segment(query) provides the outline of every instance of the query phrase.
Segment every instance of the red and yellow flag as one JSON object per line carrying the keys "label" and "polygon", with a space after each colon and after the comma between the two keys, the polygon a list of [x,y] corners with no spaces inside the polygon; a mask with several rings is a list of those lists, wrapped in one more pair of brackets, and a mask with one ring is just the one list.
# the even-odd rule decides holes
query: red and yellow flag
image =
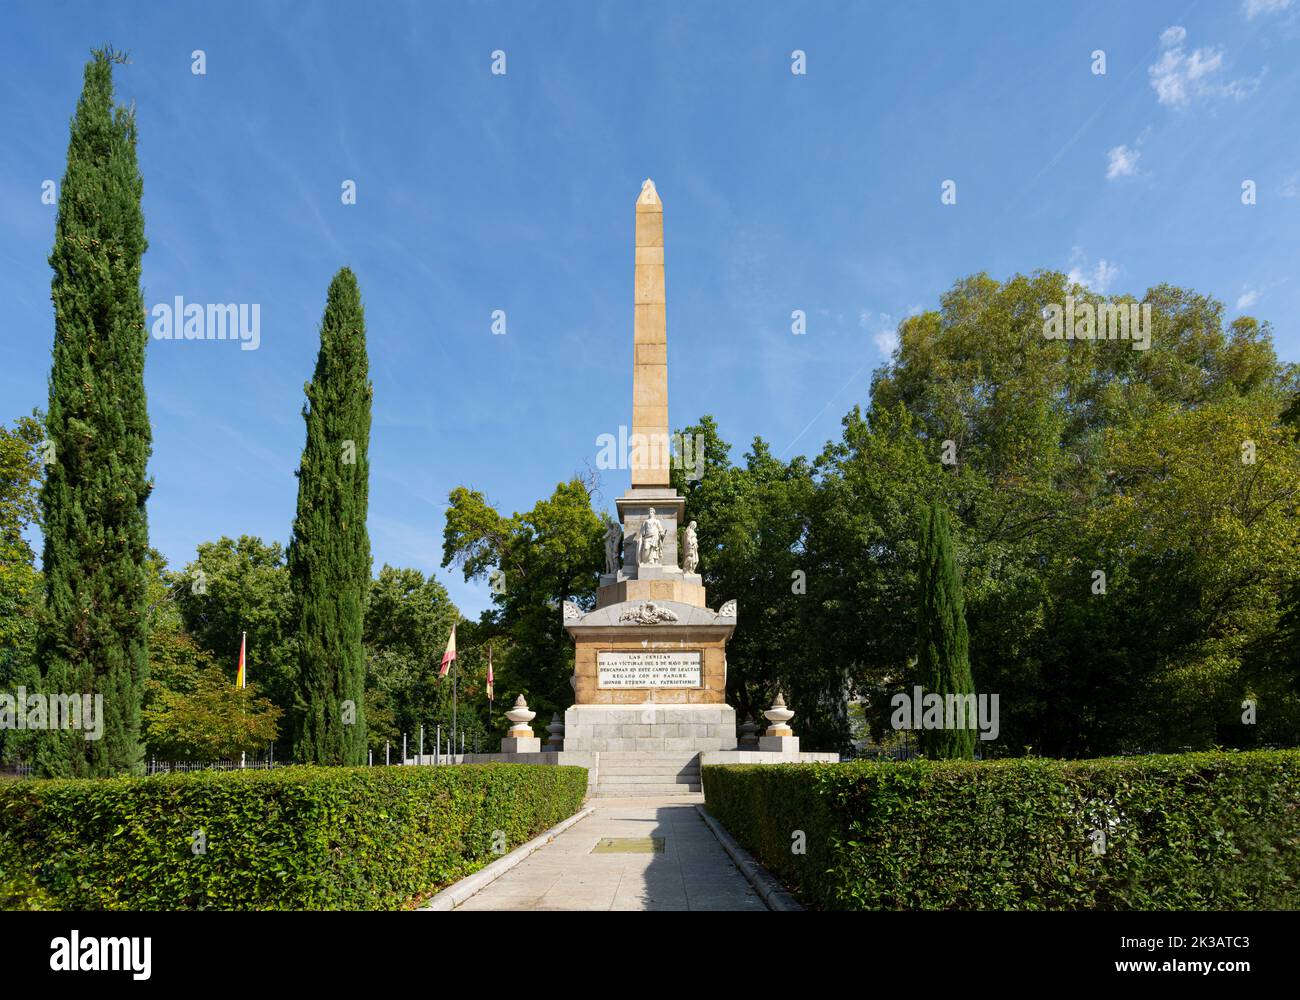
{"label": "red and yellow flag", "polygon": [[489,656],[486,679],[486,693],[490,702],[494,700],[494,677],[492,665],[492,648],[489,644]]}
{"label": "red and yellow flag", "polygon": [[453,625],[445,653],[442,659],[438,677],[445,677],[449,669],[451,662],[456,659],[456,626]]}
{"label": "red and yellow flag", "polygon": [[237,689],[243,689],[246,685],[246,632],[242,632],[237,673],[235,684]]}

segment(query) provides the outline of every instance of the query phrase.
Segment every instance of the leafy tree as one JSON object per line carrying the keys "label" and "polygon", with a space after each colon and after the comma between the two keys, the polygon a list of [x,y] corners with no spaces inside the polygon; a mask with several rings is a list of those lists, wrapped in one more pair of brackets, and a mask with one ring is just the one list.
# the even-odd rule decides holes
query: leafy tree
{"label": "leafy tree", "polygon": [[235,757],[244,752],[258,752],[277,739],[281,710],[266,699],[258,696],[256,684],[250,683],[243,689],[237,689],[219,668],[211,667],[194,671],[185,690],[163,689],[144,711],[146,737],[150,751],[168,760],[210,761]]}
{"label": "leafy tree", "polygon": [[[44,435],[38,414],[17,419],[11,427],[0,426],[0,690],[13,692],[20,686],[31,692],[39,689],[40,675],[35,656],[41,606],[42,577],[34,565],[34,555],[23,533],[39,521],[39,491],[42,472],[37,448]],[[0,763],[31,758],[35,734],[26,730],[0,729]]]}
{"label": "leafy tree", "polygon": [[142,180],[136,162],[136,123],[133,111],[113,104],[112,66],[124,58],[100,48],[85,67],[83,90],[73,119],[51,257],[55,331],[46,428],[55,451],[42,490],[47,625],[42,635],[40,657],[48,692],[102,694],[105,730],[101,739],[87,742],[79,732],[52,731],[43,737],[39,762],[45,774],[81,776],[137,771],[141,767],[140,709],[148,668],[145,608],[147,533],[145,506],[151,487],[145,472],[151,444],[143,378],[146,336],[140,274],[146,244],[141,207]]}
{"label": "leafy tree", "polygon": [[812,468],[802,456],[785,463],[772,454],[767,442],[755,438],[740,467],[729,463],[730,445],[720,437],[714,417],[706,415],[681,433],[703,444],[704,464],[699,480],[688,482],[686,469],[673,469],[673,485],[687,497],[685,520],[696,520],[700,551],[700,568],[709,598],[715,606],[731,598],[739,599],[741,621],[728,646],[728,699],[740,717],[758,720],[780,690],[797,713],[800,734],[818,745],[840,746],[849,738],[843,675],[838,662],[823,662],[809,655],[806,632],[809,620],[806,542],[815,487]]}
{"label": "leafy tree", "polygon": [[460,565],[466,579],[491,579],[494,607],[484,615],[476,634],[476,648],[498,639],[496,669],[498,702],[508,704],[523,692],[539,720],[572,704],[573,645],[564,629],[559,603],[566,598],[588,608],[593,607],[599,569],[603,564],[603,520],[592,510],[590,488],[576,477],[558,485],[550,498],[538,502],[530,511],[503,518],[480,493],[460,487],[451,492],[444,537],[444,566]]}
{"label": "leafy tree", "polygon": [[366,523],[368,504],[370,410],[373,391],[368,376],[364,313],[356,277],[345,267],[332,279],[320,328],[320,348],[313,380],[305,386],[307,439],[300,467],[297,511],[287,560],[294,599],[300,672],[295,758],[304,763],[363,764],[367,758],[363,632],[365,604],[370,586],[371,558]]}
{"label": "leafy tree", "polygon": [[[461,616],[440,582],[414,569],[400,569],[385,565],[372,583],[366,612],[367,698],[371,748],[381,752],[386,740],[400,746],[402,733],[413,739],[424,724],[429,748],[440,724],[445,735],[451,734],[453,719],[453,693],[451,676],[440,681],[437,676],[448,635]],[[458,704],[454,719],[458,730],[466,734],[470,746],[477,735],[482,746],[486,731],[487,709],[483,687],[486,659],[470,623],[461,621],[458,630],[457,688]]]}
{"label": "leafy tree", "polygon": [[968,654],[968,639],[962,587],[951,540],[947,513],[938,501],[922,510],[918,545],[919,555],[916,606],[918,622],[916,677],[924,695],[937,694],[945,700],[945,724],[943,728],[927,728],[920,731],[918,740],[923,753],[932,758],[973,759],[975,732],[968,708],[955,711],[951,720],[947,719],[946,708],[949,695],[964,696],[974,693]]}
{"label": "leafy tree", "polygon": [[[910,318],[900,326],[900,350],[873,380],[871,417],[899,409],[907,413],[929,464],[944,471],[942,490],[959,517],[952,528],[963,557],[973,668],[984,688],[1001,694],[1002,735],[997,744],[980,744],[983,752],[1014,752],[1026,746],[1066,757],[1208,744],[1226,739],[1227,707],[1241,702],[1241,652],[1276,621],[1275,596],[1296,576],[1296,559],[1282,556],[1294,534],[1294,504],[1281,484],[1297,461],[1297,449],[1268,433],[1295,394],[1295,371],[1277,365],[1267,325],[1245,317],[1225,325],[1221,303],[1185,290],[1160,285],[1146,294],[1154,323],[1149,351],[1136,351],[1120,341],[1047,341],[1042,334],[1042,309],[1069,293],[1096,306],[1112,301],[1067,284],[1060,274],[1042,272],[998,283],[981,274],[957,283],[943,298],[940,310]],[[1250,437],[1260,446],[1260,465],[1244,467],[1241,446]],[[956,466],[942,465],[944,441],[956,445]],[[1093,573],[1105,571],[1105,593],[1093,593]],[[1178,697],[1182,710],[1169,712],[1169,698]]]}
{"label": "leafy tree", "polygon": [[198,545],[196,558],[171,579],[171,597],[189,636],[233,678],[242,634],[247,632],[246,661],[248,678],[288,717],[294,707],[298,681],[296,657],[296,627],[293,615],[293,599],[283,547],[277,542],[266,542],[254,536],[242,536],[237,540],[225,537]]}

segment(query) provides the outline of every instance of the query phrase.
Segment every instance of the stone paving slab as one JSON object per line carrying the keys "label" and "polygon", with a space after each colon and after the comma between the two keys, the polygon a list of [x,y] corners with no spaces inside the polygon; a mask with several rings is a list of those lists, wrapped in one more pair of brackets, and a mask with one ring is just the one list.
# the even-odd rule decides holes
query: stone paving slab
{"label": "stone paving slab", "polygon": [[[768,908],[718,842],[695,808],[704,796],[696,794],[656,798],[603,798],[590,801],[597,810],[459,906],[456,910],[747,910],[764,911]],[[603,838],[640,838],[663,837],[663,853],[591,853]]]}

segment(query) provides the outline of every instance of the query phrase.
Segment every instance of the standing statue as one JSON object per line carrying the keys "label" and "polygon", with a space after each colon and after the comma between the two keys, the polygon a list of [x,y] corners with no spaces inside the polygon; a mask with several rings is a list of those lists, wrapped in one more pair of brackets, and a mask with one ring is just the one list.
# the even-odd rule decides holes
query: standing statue
{"label": "standing statue", "polygon": [[691,520],[685,530],[684,543],[684,552],[682,565],[683,573],[694,574],[699,564],[699,554],[696,530],[696,522]]}
{"label": "standing statue", "polygon": [[658,520],[653,507],[649,509],[648,516],[642,524],[640,529],[638,553],[638,563],[644,565],[662,565],[662,543],[665,532],[662,522]]}
{"label": "standing statue", "polygon": [[623,530],[621,524],[615,521],[611,520],[604,537],[605,549],[605,574],[615,574],[619,571],[620,551],[623,541]]}

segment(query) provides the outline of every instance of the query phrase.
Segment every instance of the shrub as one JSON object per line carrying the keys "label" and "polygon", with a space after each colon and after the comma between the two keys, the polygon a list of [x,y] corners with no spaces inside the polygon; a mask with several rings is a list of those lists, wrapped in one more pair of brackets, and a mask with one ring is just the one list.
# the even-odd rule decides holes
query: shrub
{"label": "shrub", "polygon": [[574,813],[584,798],[588,773],[584,768],[493,764],[449,767],[335,768],[293,767],[267,771],[203,772],[94,780],[23,781],[0,786],[0,907],[75,909],[394,909],[465,876],[494,860],[501,830],[508,851]]}
{"label": "shrub", "polygon": [[[833,909],[1279,909],[1300,907],[1300,750],[1065,761],[1038,759],[705,767],[702,779],[708,810],[810,906]],[[806,836],[806,853],[794,853],[796,830]]]}

